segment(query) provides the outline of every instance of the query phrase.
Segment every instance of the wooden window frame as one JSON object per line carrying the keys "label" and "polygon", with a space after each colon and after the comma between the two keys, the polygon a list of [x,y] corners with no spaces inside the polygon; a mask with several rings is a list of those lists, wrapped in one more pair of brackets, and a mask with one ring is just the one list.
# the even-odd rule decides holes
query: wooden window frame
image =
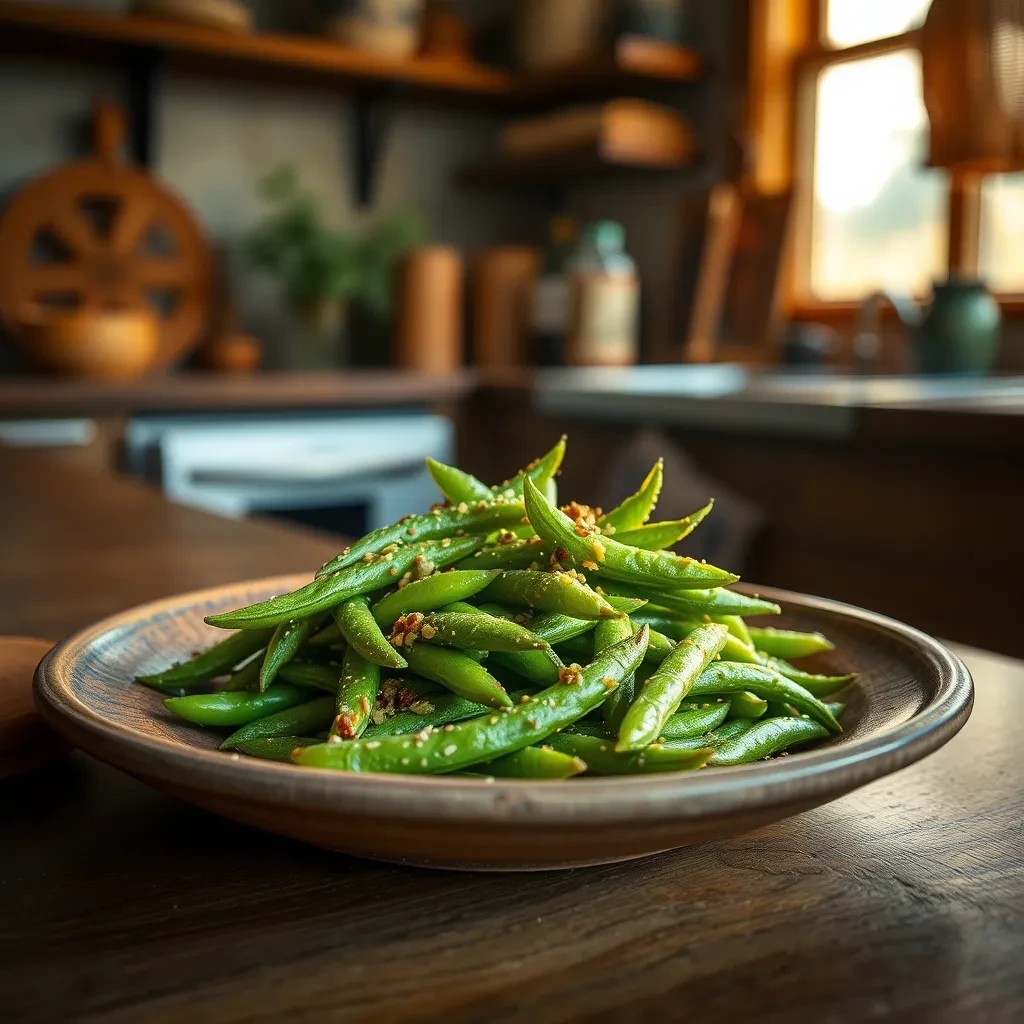
{"label": "wooden window frame", "polygon": [[[815,88],[818,74],[828,66],[919,47],[920,32],[915,30],[842,48],[831,48],[824,41],[825,0],[751,0],[751,43],[749,77],[749,131],[753,155],[749,173],[755,189],[774,194],[791,188],[794,193],[794,230],[788,265],[783,272],[782,307],[789,319],[837,323],[851,322],[857,315],[860,302],[811,299],[805,286],[810,259],[815,119]],[[971,174],[951,174],[947,191],[948,265],[970,275],[979,270],[983,176]],[[1005,313],[1024,316],[1024,293],[1004,293],[996,296]]]}

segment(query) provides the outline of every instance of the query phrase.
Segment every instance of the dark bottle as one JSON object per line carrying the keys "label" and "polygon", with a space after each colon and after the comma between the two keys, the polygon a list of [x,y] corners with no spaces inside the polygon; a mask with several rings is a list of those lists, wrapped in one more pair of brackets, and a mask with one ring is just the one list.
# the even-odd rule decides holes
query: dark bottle
{"label": "dark bottle", "polygon": [[576,223],[570,218],[562,216],[552,219],[549,230],[549,239],[534,287],[531,306],[531,329],[534,361],[540,366],[555,366],[564,364],[566,343],[571,319],[571,295],[566,265],[575,245],[577,233]]}

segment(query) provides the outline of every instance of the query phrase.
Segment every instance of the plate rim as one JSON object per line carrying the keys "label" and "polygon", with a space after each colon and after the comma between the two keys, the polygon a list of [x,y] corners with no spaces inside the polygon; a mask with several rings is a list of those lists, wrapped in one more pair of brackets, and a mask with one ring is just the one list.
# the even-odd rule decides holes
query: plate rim
{"label": "plate rim", "polygon": [[780,603],[862,622],[924,656],[937,683],[934,697],[907,721],[876,736],[755,764],[715,768],[714,772],[685,772],[561,781],[500,779],[487,783],[474,779],[377,773],[345,773],[232,756],[224,752],[193,747],[116,725],[76,697],[69,682],[77,659],[109,630],[180,610],[182,605],[222,600],[226,592],[263,589],[278,593],[309,577],[300,573],[258,578],[184,592],[129,608],[83,628],[53,648],[40,663],[33,678],[36,705],[48,723],[82,750],[124,771],[232,799],[288,801],[289,808],[436,823],[513,822],[542,828],[557,825],[660,824],[784,805],[813,802],[817,797],[842,794],[920,760],[952,738],[965,723],[973,707],[974,683],[962,660],[932,636],[888,616],[836,600],[775,588],[745,584],[736,588]]}

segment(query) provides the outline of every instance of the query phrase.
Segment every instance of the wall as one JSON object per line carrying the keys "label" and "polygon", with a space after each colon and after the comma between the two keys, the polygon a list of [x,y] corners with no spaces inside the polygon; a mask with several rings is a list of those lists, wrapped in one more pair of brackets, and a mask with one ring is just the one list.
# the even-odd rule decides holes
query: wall
{"label": "wall", "polygon": [[[232,248],[261,215],[255,183],[283,160],[297,164],[304,182],[319,193],[334,224],[356,227],[368,217],[351,206],[346,99],[327,92],[297,88],[262,87],[170,73],[166,81],[161,106],[156,174],[190,204],[214,241]],[[560,203],[582,219],[613,216],[625,224],[629,249],[638,261],[644,285],[646,351],[677,359],[683,327],[674,307],[682,196],[705,187],[736,163],[733,139],[740,123],[735,75],[743,66],[744,4],[739,0],[697,0],[693,6],[697,45],[708,52],[713,73],[705,85],[680,89],[679,104],[692,116],[706,152],[702,166],[681,176],[616,180],[599,186],[583,185],[565,190]],[[380,173],[376,211],[414,206],[424,214],[434,239],[470,251],[491,243],[542,240],[546,216],[554,210],[543,193],[464,191],[451,186],[453,167],[494,150],[499,119],[444,110],[405,108],[399,112]],[[115,68],[7,58],[0,65],[0,139],[0,196],[5,196],[21,181],[72,157],[92,100],[98,94],[119,95],[121,79]],[[291,321],[272,281],[235,271],[244,328],[264,339],[271,351],[281,348]],[[260,0],[252,4],[260,26],[298,28],[306,17],[304,4]],[[472,0],[462,6],[478,18],[505,0]],[[77,0],[76,6],[123,10],[127,0]]]}
{"label": "wall", "polygon": [[[305,183],[320,194],[332,223],[356,227],[380,211],[412,207],[423,213],[434,240],[470,251],[500,239],[523,240],[543,233],[544,211],[534,198],[461,191],[450,186],[454,166],[492,151],[498,125],[496,119],[461,112],[408,107],[400,109],[381,167],[375,209],[368,214],[355,210],[351,202],[346,99],[326,91],[272,87],[168,74],[161,105],[155,173],[190,205],[215,242],[233,247],[261,215],[255,183],[280,162],[295,162]],[[18,183],[76,155],[75,140],[96,94],[119,95],[122,85],[117,69],[5,57],[0,66],[0,139],[0,196],[6,197]],[[275,349],[286,335],[291,321],[272,281],[235,272],[244,325]],[[289,9],[289,4],[264,2],[256,10],[266,24],[272,11]],[[127,4],[77,1],[76,6],[118,10]]]}

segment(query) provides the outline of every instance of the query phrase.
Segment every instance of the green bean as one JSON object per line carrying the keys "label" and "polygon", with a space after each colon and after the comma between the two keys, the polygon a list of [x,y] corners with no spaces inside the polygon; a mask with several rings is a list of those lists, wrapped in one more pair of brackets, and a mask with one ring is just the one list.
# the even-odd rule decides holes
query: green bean
{"label": "green bean", "polygon": [[793,706],[822,724],[831,732],[840,733],[842,728],[825,705],[799,685],[766,667],[728,662],[718,662],[707,667],[695,681],[690,691],[694,696],[711,695],[730,695],[743,691],[748,691],[768,701],[782,701]]}
{"label": "green bean", "polygon": [[568,779],[587,770],[587,764],[579,758],[544,746],[531,746],[496,759],[473,766],[472,773],[501,778]]}
{"label": "green bean", "polygon": [[550,561],[550,553],[539,538],[533,537],[507,543],[485,546],[454,565],[456,569],[546,569]]}
{"label": "green bean", "polygon": [[232,673],[224,685],[220,688],[221,692],[247,691],[259,689],[259,678],[262,665],[262,654],[254,657]]}
{"label": "green bean", "polygon": [[155,689],[175,689],[202,684],[233,669],[247,658],[265,647],[271,635],[269,630],[240,630],[187,661],[175,665],[159,673],[138,676],[136,680]]}
{"label": "green bean", "polygon": [[296,591],[230,612],[209,616],[204,621],[223,628],[273,626],[290,619],[312,615],[329,609],[352,597],[371,592],[398,581],[405,572],[419,569],[424,576],[435,568],[444,567],[466,556],[482,542],[480,538],[466,537],[449,541],[448,539],[407,545],[383,555],[372,556],[372,561],[358,563],[327,576],[317,579]]}
{"label": "green bean", "polygon": [[453,570],[435,574],[411,583],[382,598],[373,605],[372,611],[374,619],[382,627],[389,626],[405,614],[413,612],[427,612],[436,610],[454,602],[462,601],[480,592],[499,576],[499,570]]}
{"label": "green bean", "polygon": [[407,667],[407,662],[393,646],[384,634],[370,609],[369,599],[363,595],[347,600],[333,610],[334,618],[340,634],[352,649],[356,651],[366,659],[382,667],[394,669],[402,669]]}
{"label": "green bean", "polygon": [[803,672],[783,659],[769,657],[762,652],[757,652],[764,657],[764,664],[802,686],[816,697],[821,698],[826,697],[838,691],[848,685],[856,679],[856,674],[852,673],[844,675],[820,675]]}
{"label": "green bean", "polygon": [[637,689],[636,697],[623,717],[616,745],[617,751],[638,750],[656,741],[667,721],[690,690],[694,682],[721,650],[728,635],[725,627],[717,624],[709,624],[694,631],[669,654],[654,674]]}
{"label": "green bean", "polygon": [[291,662],[280,669],[279,678],[294,685],[314,688],[325,691],[333,696],[337,694],[342,674],[342,669],[340,665],[335,667],[309,662]]}
{"label": "green bean", "polygon": [[707,505],[682,519],[656,523],[649,523],[633,530],[623,531],[615,531],[615,539],[621,543],[648,550],[661,550],[670,548],[691,534],[713,509],[713,500]]}
{"label": "green bean", "polygon": [[548,649],[551,645],[525,627],[506,619],[484,614],[479,615],[455,612],[442,612],[428,615],[421,627],[419,635],[422,640],[435,644],[459,648],[475,648],[487,651],[524,651]]}
{"label": "green bean", "polygon": [[259,690],[264,691],[273,682],[281,667],[291,661],[308,638],[313,627],[320,622],[308,619],[290,620],[277,626],[270,640],[260,668],[259,677]]}
{"label": "green bean", "polygon": [[714,749],[726,741],[743,734],[756,724],[754,720],[729,720],[713,730],[699,736],[667,740],[664,746],[670,749],[685,749],[690,750],[708,748]]}
{"label": "green bean", "polygon": [[337,645],[345,642],[336,621],[332,620],[329,624],[309,639],[309,647],[325,647]]}
{"label": "green bean", "polygon": [[679,712],[670,716],[663,727],[660,736],[667,740],[673,740],[698,737],[715,729],[724,722],[730,711],[730,701],[723,701]]}
{"label": "green bean", "polygon": [[[558,681],[560,672],[564,667],[562,662],[552,649],[529,651],[505,652],[494,651],[489,655],[489,662],[506,669],[525,679],[542,686],[550,685]],[[448,606],[445,610],[455,610],[468,614],[485,615],[515,621],[514,612],[494,603],[483,604],[478,608],[460,603]],[[544,620],[555,616],[537,616],[531,622],[531,632],[551,644],[551,637],[537,633],[537,625],[545,628]],[[586,628],[593,628],[593,622],[588,620]],[[558,616],[558,620],[566,620],[565,616]]]}
{"label": "green bean", "polygon": [[[601,708],[602,717],[606,726],[615,731],[620,727],[623,718],[634,699],[636,678],[635,673],[626,677],[604,703]],[[593,652],[595,656],[617,643],[633,635],[633,625],[628,618],[603,620],[596,625],[594,632]]]}
{"label": "green bean", "polygon": [[286,709],[308,700],[308,691],[285,683],[275,683],[263,693],[237,692],[222,692],[170,698],[163,701],[166,707],[181,718],[199,725],[237,727]]}
{"label": "green bean", "polygon": [[[472,506],[464,502],[455,506],[437,507],[422,515],[411,516],[368,534],[322,567],[316,574],[317,580],[330,576],[370,557],[377,556],[394,545],[408,545],[414,542],[425,542],[461,537],[465,535],[485,535],[497,529],[521,522],[524,514],[523,505],[492,496],[488,502],[478,502]],[[458,557],[469,555],[470,548]]]}
{"label": "green bean", "polygon": [[648,520],[656,505],[661,490],[663,478],[663,460],[659,459],[647,475],[637,492],[624,500],[621,504],[598,519],[597,525],[606,533],[635,530],[643,526]]}
{"label": "green bean", "polygon": [[563,435],[552,449],[531,463],[513,477],[492,489],[498,496],[508,499],[523,497],[524,483],[527,478],[535,485],[542,489],[546,487],[549,481],[553,480],[561,465],[566,451],[566,437]]}
{"label": "green bean", "polygon": [[790,718],[775,718],[757,723],[745,732],[717,746],[707,764],[719,766],[743,764],[763,759],[798,744],[827,737],[830,731],[819,723],[803,717]]}
{"label": "green bean", "polygon": [[602,581],[601,589],[612,594],[647,598],[651,603],[691,618],[707,615],[738,615],[749,616],[781,613],[779,605],[761,598],[750,596],[727,588],[670,590],[657,584],[638,586],[619,581]]}
{"label": "green bean", "polygon": [[524,490],[527,514],[534,531],[558,551],[563,550],[584,569],[598,569],[601,574],[629,582],[666,587],[702,587],[721,585],[737,581],[737,576],[693,559],[662,552],[650,552],[624,545],[597,532],[582,536],[576,532],[576,523],[558,509],[550,505],[531,481],[526,481]]}
{"label": "green bean", "polygon": [[345,739],[354,739],[359,737],[367,727],[380,686],[381,678],[380,666],[370,661],[351,647],[345,653],[342,675],[336,697],[336,716],[331,729],[332,735],[337,735]]}
{"label": "green bean", "polygon": [[414,741],[401,737],[387,737],[377,740],[317,745],[294,753],[295,762],[310,766],[355,771],[387,771],[415,773],[452,771],[490,760],[537,743],[597,708],[622,679],[638,667],[646,650],[647,630],[642,631],[610,648],[583,670],[575,683],[559,683],[508,709],[468,720],[448,730],[432,731]]}
{"label": "green bean", "polygon": [[482,666],[464,654],[447,648],[432,647],[428,644],[417,643],[405,649],[406,655],[411,669],[419,675],[442,685],[463,698],[496,708],[511,706],[511,700],[502,685]]}
{"label": "green bean", "polygon": [[366,739],[375,739],[385,736],[402,735],[418,732],[427,727],[437,728],[478,716],[488,711],[488,707],[475,701],[469,701],[448,691],[435,695],[420,697],[408,710],[400,711],[378,723],[370,724],[362,735]]}
{"label": "green bean", "polygon": [[835,646],[823,634],[761,627],[750,627],[750,633],[754,646],[768,655],[783,658],[798,658],[821,652],[833,650]]}
{"label": "green bean", "polygon": [[296,748],[320,744],[321,740],[313,738],[292,736],[256,739],[242,742],[236,745],[237,750],[248,755],[263,759],[293,764],[291,754]]}
{"label": "green bean", "polygon": [[[584,664],[591,659],[594,652],[594,645],[590,636],[586,633],[568,639],[559,643],[552,648],[563,663],[568,664],[574,662]],[[606,622],[613,622],[618,620],[602,620]]]}
{"label": "green bean", "polygon": [[768,705],[767,701],[748,692],[744,691],[733,694],[731,701],[731,707],[730,716],[734,719],[745,719],[752,720],[762,718],[768,710]]}
{"label": "green bean", "polygon": [[612,742],[576,733],[559,733],[548,738],[547,743],[556,750],[580,758],[586,763],[588,773],[596,775],[614,775],[641,774],[698,769],[704,765],[712,753],[710,748],[688,750],[655,744],[636,750],[618,751]]}
{"label": "green bean", "polygon": [[237,748],[242,744],[253,740],[320,732],[330,727],[334,716],[335,700],[331,697],[325,696],[251,722],[239,728],[221,743],[220,749],[225,750]]}
{"label": "green bean", "polygon": [[490,487],[471,474],[455,467],[444,464],[430,457],[426,457],[426,464],[428,471],[444,497],[450,503],[457,505],[461,502],[474,503],[480,500],[491,501],[495,498]]}
{"label": "green bean", "polygon": [[734,615],[713,616],[713,621],[719,622],[727,627],[731,635],[737,639],[747,647],[753,649],[753,645],[748,627],[742,617]]}
{"label": "green bean", "polygon": [[[645,624],[677,641],[683,640],[707,624],[694,620],[673,619],[649,607],[635,614],[634,621]],[[732,661],[748,664],[758,664],[758,659],[755,651],[744,644],[734,636],[727,633],[721,653],[722,660]]]}
{"label": "green bean", "polygon": [[597,619],[619,615],[606,599],[573,577],[563,573],[523,570],[508,570],[499,572],[486,587],[485,595],[488,600],[509,602],[567,615],[579,619]]}

